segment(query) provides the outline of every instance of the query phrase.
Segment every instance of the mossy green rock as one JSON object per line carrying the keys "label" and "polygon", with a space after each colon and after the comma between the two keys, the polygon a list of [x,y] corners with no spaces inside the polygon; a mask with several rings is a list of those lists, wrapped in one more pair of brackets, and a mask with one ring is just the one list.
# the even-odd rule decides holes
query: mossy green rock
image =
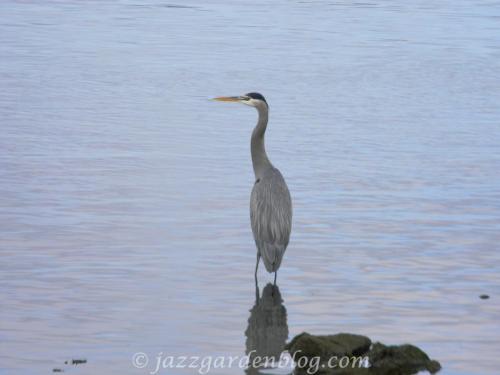
{"label": "mossy green rock", "polygon": [[[285,347],[296,362],[296,372],[299,373],[337,374],[337,372],[333,372],[328,362],[331,358],[336,358],[349,357],[349,361],[361,361],[360,357],[369,350],[371,344],[371,340],[365,336],[345,333],[341,333],[332,335],[316,336],[304,332],[296,337],[288,344]],[[336,364],[337,360],[331,362]],[[351,367],[360,367],[359,366],[348,366]]]}
{"label": "mossy green rock", "polygon": [[426,370],[432,374],[438,372],[441,368],[439,362],[430,359],[426,353],[414,345],[406,344],[398,346],[389,346],[379,343],[375,343],[368,354],[372,370],[379,370],[379,374],[398,375],[414,374],[418,372]]}
{"label": "mossy green rock", "polygon": [[[378,342],[372,345],[371,340],[366,336],[343,333],[332,335],[311,335],[305,332],[293,338],[285,347],[297,364],[295,372],[299,374],[336,375],[412,375],[425,370],[432,374],[438,372],[441,368],[439,362],[432,360],[418,347],[408,344],[397,346],[387,346]],[[335,362],[335,367],[329,367],[328,362],[333,356],[339,359],[346,357],[342,367],[340,362]]]}
{"label": "mossy green rock", "polygon": [[296,353],[309,358],[318,356],[327,360],[334,356],[338,357],[363,354],[371,347],[371,340],[366,336],[344,333],[320,336],[312,335],[305,332],[297,336],[288,344],[285,347],[292,356]]}

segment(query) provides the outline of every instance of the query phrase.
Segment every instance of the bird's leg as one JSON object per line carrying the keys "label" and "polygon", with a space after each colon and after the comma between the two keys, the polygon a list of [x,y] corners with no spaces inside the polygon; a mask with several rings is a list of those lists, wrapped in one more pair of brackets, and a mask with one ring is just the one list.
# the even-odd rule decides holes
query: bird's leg
{"label": "bird's leg", "polygon": [[256,305],[259,305],[260,297],[260,292],[259,290],[257,278],[255,280],[255,287],[256,301]]}
{"label": "bird's leg", "polygon": [[257,283],[257,275],[258,269],[260,258],[261,257],[260,253],[257,253],[257,258],[255,270],[255,279]]}
{"label": "bird's leg", "polygon": [[276,287],[277,273],[277,271],[275,271],[274,283],[274,287]]}
{"label": "bird's leg", "polygon": [[254,277],[255,277],[256,298],[256,304],[260,303],[259,302],[260,296],[258,285],[258,281],[257,276],[258,267],[260,259],[260,253],[257,253],[257,260],[256,264]]}

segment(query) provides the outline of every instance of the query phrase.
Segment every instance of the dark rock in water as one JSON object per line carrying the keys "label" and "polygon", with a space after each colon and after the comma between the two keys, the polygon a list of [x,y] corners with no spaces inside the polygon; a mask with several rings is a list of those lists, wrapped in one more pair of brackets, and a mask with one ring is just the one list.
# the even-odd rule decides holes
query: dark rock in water
{"label": "dark rock in water", "polygon": [[339,357],[347,355],[361,355],[370,349],[371,341],[368,337],[364,336],[345,333],[341,333],[332,335],[316,336],[304,332],[295,337],[290,343],[285,346],[291,355],[295,353],[311,358],[317,356],[328,358],[335,356]]}
{"label": "dark rock in water", "polygon": [[53,368],[52,372],[57,372],[58,373],[63,372],[65,371],[59,368]]}
{"label": "dark rock in water", "polygon": [[408,344],[397,346],[387,346],[377,342],[372,347],[368,354],[372,369],[378,374],[410,375],[425,370],[432,374],[438,372],[441,368],[439,362],[430,359],[425,352],[415,346]]}
{"label": "dark rock in water", "polygon": [[87,360],[85,359],[73,359],[70,361],[66,361],[63,363],[68,364],[76,365],[83,364],[87,363]]}
{"label": "dark rock in water", "polygon": [[[342,358],[349,358],[348,362],[357,362],[362,361],[361,356],[368,351],[371,345],[371,340],[365,336],[343,333],[333,335],[315,336],[304,332],[293,339],[290,343],[285,346],[296,363],[296,372],[300,373],[302,372],[310,374],[314,373],[335,374],[339,374],[331,369],[339,367],[338,361]],[[352,365],[344,364],[351,369],[353,368],[362,367],[362,365]]]}
{"label": "dark rock in water", "polygon": [[479,296],[481,297],[479,298],[484,299],[489,299],[490,298],[489,295],[483,294]]}
{"label": "dark rock in water", "polygon": [[371,344],[371,340],[365,336],[343,333],[334,335],[318,336],[302,333],[294,338],[286,347],[296,364],[295,374],[343,375],[412,375],[425,370],[432,374],[439,371],[441,367],[437,361],[432,360],[421,350],[413,345],[389,346],[379,343]]}

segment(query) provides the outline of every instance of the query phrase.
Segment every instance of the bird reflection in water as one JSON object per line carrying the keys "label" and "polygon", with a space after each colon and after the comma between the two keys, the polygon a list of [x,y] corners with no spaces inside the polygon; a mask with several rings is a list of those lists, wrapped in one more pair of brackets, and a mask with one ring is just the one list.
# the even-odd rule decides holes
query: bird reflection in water
{"label": "bird reflection in water", "polygon": [[[250,316],[248,320],[248,326],[245,332],[246,338],[246,353],[249,357],[249,365],[247,370],[247,374],[257,374],[259,369],[270,368],[273,363],[277,365],[288,337],[287,312],[278,286],[270,283],[263,289],[262,296],[259,295],[259,289],[256,282],[256,300],[254,305],[250,311]],[[268,360],[266,365],[266,360],[259,360],[264,358]]]}

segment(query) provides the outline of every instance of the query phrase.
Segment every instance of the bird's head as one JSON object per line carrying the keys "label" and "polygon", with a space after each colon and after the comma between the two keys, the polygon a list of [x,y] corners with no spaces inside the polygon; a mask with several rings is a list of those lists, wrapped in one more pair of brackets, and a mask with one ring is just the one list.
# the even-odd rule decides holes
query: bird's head
{"label": "bird's head", "polygon": [[214,98],[213,100],[228,102],[237,102],[260,109],[263,108],[268,108],[268,106],[264,96],[259,93],[252,92],[241,96],[221,97]]}

